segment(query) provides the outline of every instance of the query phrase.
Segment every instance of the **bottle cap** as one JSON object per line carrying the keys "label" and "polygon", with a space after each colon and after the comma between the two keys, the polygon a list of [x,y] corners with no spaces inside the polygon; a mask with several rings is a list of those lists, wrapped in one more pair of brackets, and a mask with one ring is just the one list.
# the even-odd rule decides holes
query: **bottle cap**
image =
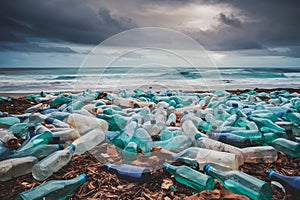
{"label": "bottle cap", "polygon": [[166,169],[170,166],[170,164],[166,162],[163,163],[163,168]]}
{"label": "bottle cap", "polygon": [[71,146],[74,151],[75,149],[75,145],[71,144],[69,144],[70,148]]}
{"label": "bottle cap", "polygon": [[208,172],[209,172],[211,166],[209,164],[205,164],[203,168],[203,171]]}
{"label": "bottle cap", "polygon": [[275,171],[273,170],[269,170],[267,173],[269,177],[270,179],[272,175]]}
{"label": "bottle cap", "polygon": [[110,163],[105,163],[104,166],[107,170],[113,165]]}
{"label": "bottle cap", "polygon": [[58,150],[62,150],[64,148],[62,144],[56,144],[56,149]]}
{"label": "bottle cap", "polygon": [[196,132],[195,137],[196,141],[197,139],[201,138],[201,134],[197,133]]}
{"label": "bottle cap", "polygon": [[96,117],[102,119],[104,116],[104,114],[96,114]]}
{"label": "bottle cap", "polygon": [[280,112],[276,115],[281,118],[282,118],[284,114],[283,112]]}
{"label": "bottle cap", "polygon": [[138,119],[134,118],[133,117],[132,121],[138,123]]}
{"label": "bottle cap", "polygon": [[150,120],[150,123],[153,124],[151,125],[156,124],[156,120],[154,119],[152,120]]}
{"label": "bottle cap", "polygon": [[86,182],[88,180],[88,176],[84,173],[79,176],[84,179]]}

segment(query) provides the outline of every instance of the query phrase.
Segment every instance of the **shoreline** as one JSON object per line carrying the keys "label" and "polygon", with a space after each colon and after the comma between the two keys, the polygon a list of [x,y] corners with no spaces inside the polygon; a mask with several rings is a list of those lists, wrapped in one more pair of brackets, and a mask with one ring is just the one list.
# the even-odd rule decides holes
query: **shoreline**
{"label": "shoreline", "polygon": [[[284,88],[263,88],[245,89],[234,89],[230,90],[226,89],[225,91],[232,93],[237,93],[237,94],[254,90],[257,92],[270,92],[278,90],[286,90],[291,93],[296,92],[300,94],[300,88],[288,88],[282,87]],[[34,94],[39,94],[40,92],[0,92],[0,96],[8,97],[16,99],[26,97],[27,95]],[[204,90],[190,91],[186,90],[188,91],[183,91],[183,93],[207,93],[217,91],[215,90],[210,91]],[[115,92],[116,91],[110,90],[104,90],[99,92],[110,92],[108,93]],[[64,91],[62,92],[78,93],[83,91]],[[61,91],[49,92],[45,91],[43,92],[49,94],[59,92]]]}

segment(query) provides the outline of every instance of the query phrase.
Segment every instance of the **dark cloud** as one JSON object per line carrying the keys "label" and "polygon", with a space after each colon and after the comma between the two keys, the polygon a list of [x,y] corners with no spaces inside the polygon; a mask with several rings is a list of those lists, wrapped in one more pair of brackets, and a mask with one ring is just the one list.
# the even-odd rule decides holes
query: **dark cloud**
{"label": "dark cloud", "polygon": [[229,16],[224,15],[226,14],[220,13],[218,17],[218,20],[222,23],[230,26],[239,27],[241,26],[241,22],[240,19],[237,18],[232,14]]}
{"label": "dark cloud", "polygon": [[0,50],[16,51],[25,52],[31,52],[44,53],[48,52],[63,53],[77,53],[70,48],[68,47],[60,47],[44,46],[39,44],[33,43],[25,43],[9,44],[5,43],[7,44],[0,44]]}
{"label": "dark cloud", "polygon": [[[97,44],[109,37],[124,30],[130,29],[136,26],[132,20],[125,17],[121,17],[111,14],[110,11],[104,8],[93,8],[86,4],[86,1],[76,0],[54,1],[40,1],[30,0],[17,2],[5,0],[0,2],[0,42],[25,42],[30,38],[34,37],[39,38],[45,38],[49,40],[58,40],[76,43],[91,44]],[[32,51],[36,51],[37,47],[29,44],[27,45],[33,47]],[[51,52],[53,50],[48,48]]]}

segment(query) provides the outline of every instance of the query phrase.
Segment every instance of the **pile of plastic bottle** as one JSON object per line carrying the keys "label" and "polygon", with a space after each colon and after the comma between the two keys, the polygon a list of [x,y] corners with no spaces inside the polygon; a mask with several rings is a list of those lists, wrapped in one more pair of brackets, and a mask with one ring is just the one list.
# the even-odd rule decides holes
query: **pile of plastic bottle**
{"label": "pile of plastic bottle", "polygon": [[[192,188],[196,191],[209,190],[214,190],[214,178],[218,180],[225,188],[235,193],[245,195],[252,199],[272,199],[272,190],[270,184],[238,170],[243,163],[271,163],[276,161],[278,151],[295,158],[300,158],[300,93],[290,93],[284,90],[268,93],[251,91],[238,94],[234,94],[224,91],[218,91],[211,93],[184,93],[180,91],[122,90],[118,93],[105,93],[88,91],[80,93],[61,93],[30,95],[27,98],[38,103],[27,109],[25,114],[14,115],[0,111],[0,181],[6,181],[32,172],[33,179],[41,181],[45,180],[68,163],[74,155],[84,153],[105,142],[113,143],[120,152],[125,163],[129,163],[137,159],[137,154],[150,155],[154,148],[158,146],[166,150],[174,152],[169,161],[181,161],[187,165],[175,166],[165,162],[162,167],[173,175],[178,182]],[[83,174],[71,180],[53,180],[19,194],[16,199],[37,199],[42,197],[63,198],[87,181],[87,176]],[[150,168],[124,164],[118,165],[106,162],[105,167],[109,170],[128,180],[147,181],[150,175]],[[300,192],[300,176],[285,176],[269,169],[268,175],[271,180],[279,182],[285,189],[289,193],[295,194]]]}

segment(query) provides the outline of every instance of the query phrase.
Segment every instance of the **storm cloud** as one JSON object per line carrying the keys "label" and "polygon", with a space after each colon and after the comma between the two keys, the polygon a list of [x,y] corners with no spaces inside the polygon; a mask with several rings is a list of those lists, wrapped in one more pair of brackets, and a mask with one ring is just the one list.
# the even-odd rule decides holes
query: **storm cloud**
{"label": "storm cloud", "polygon": [[[46,51],[69,52],[74,52],[71,48],[63,47],[48,47],[39,43],[32,43],[32,39],[54,42],[96,45],[113,35],[123,31],[137,27],[150,26],[156,26],[178,30],[192,37],[208,50],[217,51],[227,51],[256,50],[262,54],[291,57],[300,57],[300,2],[289,0],[285,1],[277,0],[271,1],[249,0],[213,0],[207,1],[185,0],[168,0],[162,1],[154,0],[150,1],[142,0],[114,1],[94,0],[85,1],[80,0],[42,1],[29,0],[24,1],[3,0],[0,4],[0,44],[0,49],[14,51],[25,51],[42,52]],[[286,51],[271,52],[275,48],[286,48]]]}

